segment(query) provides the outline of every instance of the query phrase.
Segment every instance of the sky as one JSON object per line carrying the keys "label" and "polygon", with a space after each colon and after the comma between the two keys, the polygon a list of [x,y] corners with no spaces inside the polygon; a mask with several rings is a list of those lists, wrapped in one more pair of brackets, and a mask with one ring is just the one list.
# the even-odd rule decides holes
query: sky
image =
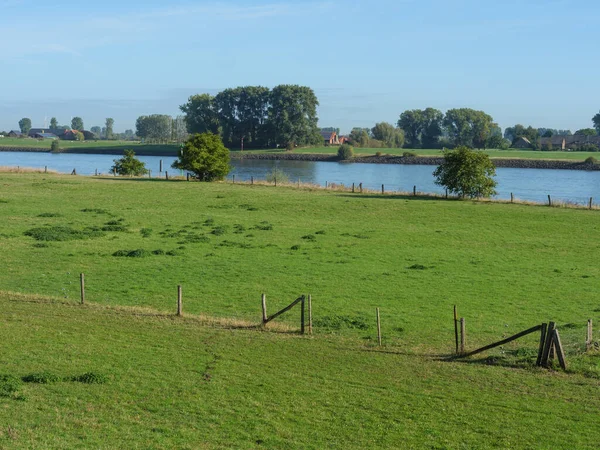
{"label": "sky", "polygon": [[72,116],[82,116],[86,128],[103,125],[105,117],[115,118],[115,131],[134,129],[137,116],[151,114],[180,114],[179,107],[190,95],[207,92],[213,94],[230,86],[296,84],[312,87],[319,98],[319,124],[349,130],[354,127],[371,127],[382,120],[395,124],[402,110],[431,107],[443,110],[465,107],[486,111],[504,128],[518,123],[540,127],[576,130],[592,126],[591,119],[600,109],[599,79],[600,63],[597,51],[600,4],[597,0],[359,0],[274,1],[242,0],[230,2],[163,0],[105,0],[101,2],[20,0],[0,0],[0,130],[17,129],[20,118],[30,116],[34,127],[41,127],[55,115],[60,124],[69,124]]}

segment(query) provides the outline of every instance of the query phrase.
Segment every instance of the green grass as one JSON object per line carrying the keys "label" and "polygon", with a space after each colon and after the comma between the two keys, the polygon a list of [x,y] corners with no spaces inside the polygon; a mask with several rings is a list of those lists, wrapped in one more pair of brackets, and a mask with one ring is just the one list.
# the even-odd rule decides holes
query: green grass
{"label": "green grass", "polygon": [[[120,152],[126,149],[133,149],[137,155],[149,155],[166,156],[177,155],[180,146],[176,144],[143,144],[138,141],[81,141],[83,142],[60,140],[60,148],[65,152],[88,153],[92,153],[96,154]],[[45,140],[13,138],[0,138],[0,147],[32,149],[30,148],[38,148],[50,150],[51,140]]]}
{"label": "green grass", "polygon": [[[105,384],[74,383],[25,384],[20,391],[26,400],[6,399],[0,415],[0,446],[109,447],[219,447],[254,448],[259,440],[269,448],[379,447],[434,448],[532,448],[543,442],[547,448],[594,448],[600,435],[597,418],[600,371],[600,353],[583,354],[587,318],[599,322],[598,211],[394,196],[360,195],[332,191],[178,181],[88,178],[38,174],[0,174],[0,291],[20,292],[27,295],[0,294],[3,374],[20,377],[44,372],[70,378],[91,372],[108,378]],[[462,363],[444,361],[454,348],[452,305],[467,322],[467,349],[473,349],[548,320],[556,320],[567,354],[568,374],[533,369],[538,338],[535,334]],[[270,314],[306,293],[312,294],[316,337],[307,339],[294,334],[208,327],[195,319],[174,320],[178,284],[183,285],[183,313],[231,319],[239,327],[259,322],[261,293],[265,293]],[[375,307],[381,307],[384,349],[376,351]],[[293,331],[298,327],[298,312],[294,310],[276,322]],[[78,307],[80,271],[86,274],[86,299],[93,305]],[[37,229],[49,230],[42,242],[24,233]],[[133,252],[144,257],[112,256]]]}

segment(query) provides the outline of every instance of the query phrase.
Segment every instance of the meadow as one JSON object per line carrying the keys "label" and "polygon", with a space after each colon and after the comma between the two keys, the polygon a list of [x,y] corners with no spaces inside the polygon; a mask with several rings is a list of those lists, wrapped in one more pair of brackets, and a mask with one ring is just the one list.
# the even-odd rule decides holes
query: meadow
{"label": "meadow", "polygon": [[[139,179],[89,178],[50,174],[0,173],[0,295],[3,374],[20,377],[48,371],[63,378],[51,384],[23,383],[16,392],[0,401],[0,441],[4,446],[107,447],[306,448],[340,447],[363,448],[533,448],[594,448],[600,435],[596,425],[600,403],[595,393],[600,385],[600,352],[583,353],[587,318],[598,322],[598,211],[394,195],[360,194],[319,189]],[[473,349],[550,320],[556,321],[567,353],[568,372],[533,368],[539,336],[533,335],[462,362],[450,359],[454,351],[453,304],[467,323],[467,349]],[[266,331],[259,330],[261,293],[265,293],[270,314],[304,294],[312,294],[315,335],[298,336],[298,310],[293,310]],[[91,372],[105,375],[105,384],[85,384],[67,378]],[[184,319],[174,317],[178,283],[183,286]],[[375,307],[381,308],[383,347],[376,346]],[[86,305],[79,306],[79,272],[86,275]]]}

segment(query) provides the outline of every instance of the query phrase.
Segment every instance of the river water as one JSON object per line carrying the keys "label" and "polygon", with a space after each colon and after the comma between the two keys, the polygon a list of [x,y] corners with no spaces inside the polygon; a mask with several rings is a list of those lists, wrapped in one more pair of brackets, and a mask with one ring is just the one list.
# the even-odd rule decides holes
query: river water
{"label": "river water", "polygon": [[[229,175],[229,180],[234,175],[236,180],[263,179],[276,168],[284,172],[291,182],[313,183],[320,185],[335,183],[350,186],[354,183],[362,183],[365,188],[380,190],[384,183],[386,192],[393,191],[412,192],[415,185],[418,192],[431,193],[443,193],[443,189],[435,184],[432,173],[436,166],[422,165],[370,164],[302,161],[246,160],[232,160],[232,170]],[[600,171],[497,168],[497,199],[509,199],[511,191],[517,199],[546,203],[548,194],[555,200],[582,204],[586,204],[592,196],[595,203],[600,200]],[[0,166],[15,166],[41,168],[47,166],[49,170],[70,173],[75,169],[79,175],[94,175],[97,169],[99,174],[108,174],[116,155],[72,154],[60,154],[29,152],[0,152]],[[163,169],[173,175],[180,174],[180,171],[170,168],[175,157],[139,156],[154,177],[159,175],[160,161],[163,160]]]}

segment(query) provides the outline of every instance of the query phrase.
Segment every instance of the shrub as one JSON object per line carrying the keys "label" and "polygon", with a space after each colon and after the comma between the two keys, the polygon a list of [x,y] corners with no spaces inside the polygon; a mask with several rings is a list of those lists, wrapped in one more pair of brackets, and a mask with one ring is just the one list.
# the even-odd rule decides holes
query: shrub
{"label": "shrub", "polygon": [[133,150],[125,149],[123,157],[119,159],[113,160],[114,164],[111,168],[111,172],[115,172],[119,175],[124,176],[141,176],[147,174],[148,170],[145,168],[145,164],[136,158]]}
{"label": "shrub", "polygon": [[61,151],[60,147],[60,143],[58,139],[56,139],[52,141],[51,146],[51,152],[56,153],[57,153]]}
{"label": "shrub", "polygon": [[22,380],[12,375],[0,375],[0,397],[9,397],[16,393],[20,389],[22,385]]}
{"label": "shrub", "polygon": [[105,234],[101,231],[89,228],[80,231],[69,227],[61,226],[57,226],[53,227],[42,227],[30,229],[23,234],[32,237],[39,241],[65,241],[86,239],[105,236]]}
{"label": "shrub", "polygon": [[57,382],[62,380],[60,376],[47,372],[41,372],[39,373],[35,373],[22,377],[22,381],[29,383],[48,384]]}
{"label": "shrub", "polygon": [[266,175],[266,181],[270,183],[276,183],[274,182],[283,183],[288,183],[289,179],[286,173],[277,167],[275,167],[271,172]]}
{"label": "shrub", "polygon": [[584,162],[587,164],[597,164],[598,162],[598,161],[595,157],[591,156],[587,158],[586,158]]}
{"label": "shrub", "polygon": [[352,158],[353,158],[353,148],[351,145],[347,144],[343,144],[338,148],[337,155],[339,160],[348,160]]}
{"label": "shrub", "polygon": [[380,151],[378,151],[374,154],[378,157],[380,157],[384,154]]}
{"label": "shrub", "polygon": [[115,252],[114,252],[112,256],[119,257],[141,258],[150,256],[152,253],[146,250],[142,249],[136,249],[134,250],[119,250]]}
{"label": "shrub", "polygon": [[140,228],[140,234],[143,236],[141,237],[147,238],[151,236],[153,230],[150,228],[142,228],[141,230]]}
{"label": "shrub", "polygon": [[230,161],[229,150],[224,146],[220,136],[210,133],[204,133],[200,134],[196,134],[188,139],[183,148],[178,159],[171,166],[176,169],[186,170],[193,173],[198,180],[208,182],[222,180],[229,172],[230,168],[229,163]]}
{"label": "shrub", "polygon": [[295,146],[294,142],[289,142],[286,146],[286,150],[289,151],[293,151],[295,147]]}
{"label": "shrub", "polygon": [[402,156],[405,157],[415,157],[418,155],[414,152],[406,151],[404,152],[403,152]]}
{"label": "shrub", "polygon": [[493,178],[495,175],[495,168],[489,157],[486,153],[472,150],[465,146],[461,146],[451,151],[444,151],[444,162],[432,173],[436,178],[435,183],[448,189],[449,191],[462,197],[487,197],[496,194],[495,188],[497,183]]}
{"label": "shrub", "polygon": [[71,381],[83,383],[88,384],[102,384],[107,383],[108,379],[105,375],[93,372],[88,372],[83,374],[71,377]]}

